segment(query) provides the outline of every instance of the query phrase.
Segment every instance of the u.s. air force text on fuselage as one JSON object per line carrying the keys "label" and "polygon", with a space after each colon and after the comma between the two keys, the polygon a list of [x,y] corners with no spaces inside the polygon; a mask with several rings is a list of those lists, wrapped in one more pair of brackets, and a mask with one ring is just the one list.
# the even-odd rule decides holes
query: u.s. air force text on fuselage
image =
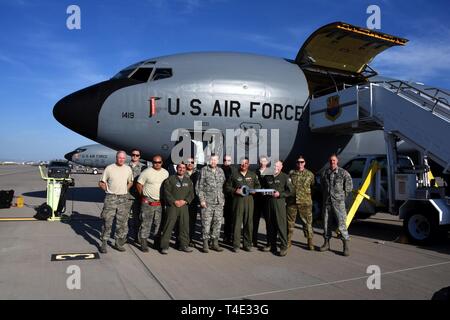
{"label": "u.s. air force text on fuselage", "polygon": [[[164,106],[159,100],[156,108],[154,100],[150,99],[149,113],[149,117],[162,110],[167,110],[168,114],[174,116],[183,115],[199,116],[203,117],[207,116],[216,117],[233,117],[237,118],[241,117],[241,109],[248,110],[248,114],[249,118],[256,118],[270,120],[290,120],[299,121],[303,113],[304,105],[295,105],[276,103],[272,103],[256,101],[247,101],[243,103],[237,100],[215,100],[212,105],[203,103],[201,99],[192,99],[188,101],[178,98],[172,98],[168,97]],[[121,118],[134,119],[136,113],[124,110],[121,113]]]}

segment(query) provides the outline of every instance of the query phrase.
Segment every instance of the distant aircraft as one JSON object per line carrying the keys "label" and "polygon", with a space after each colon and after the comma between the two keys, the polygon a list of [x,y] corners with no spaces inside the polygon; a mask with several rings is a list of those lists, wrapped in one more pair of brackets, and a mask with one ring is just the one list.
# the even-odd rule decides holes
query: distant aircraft
{"label": "distant aircraft", "polygon": [[[115,163],[117,151],[107,147],[100,144],[94,144],[90,145],[82,146],[66,154],[64,158],[76,164],[86,167],[91,170],[93,174],[97,174],[99,170],[104,168],[110,164]],[[126,163],[128,163],[131,161],[131,157],[127,154]],[[141,159],[141,162],[147,164],[145,160]]]}
{"label": "distant aircraft", "polygon": [[[64,157],[68,160],[76,164],[83,166],[92,171],[93,174],[97,174],[99,170],[105,168],[106,166],[115,162],[116,151],[112,149],[99,144],[93,144],[80,147],[71,152],[67,153]],[[130,161],[130,157],[127,157],[127,161]]]}
{"label": "distant aircraft", "polygon": [[[376,55],[393,46],[404,45],[409,40],[339,22],[320,27],[305,42],[294,60],[239,53],[191,53],[160,57],[139,62],[122,70],[111,79],[70,94],[56,104],[53,111],[54,116],[61,124],[82,135],[112,148],[129,151],[134,147],[140,148],[146,159],[157,153],[169,159],[172,150],[184,137],[173,138],[173,131],[179,128],[185,128],[197,154],[202,147],[210,142],[205,136],[209,128],[219,129],[226,147],[230,141],[238,148],[249,151],[249,141],[235,136],[227,136],[227,129],[239,129],[243,132],[269,130],[279,130],[279,158],[287,160],[287,166],[292,166],[299,154],[305,155],[312,170],[319,170],[332,152],[362,153],[361,149],[377,145],[384,149],[383,133],[345,134],[332,135],[311,132],[307,108],[311,97],[317,94],[330,93],[346,85],[365,83],[377,73],[367,65]],[[263,154],[270,156],[274,152],[269,144]],[[233,149],[224,149],[222,153],[231,153]],[[199,129],[194,122],[202,124]]]}

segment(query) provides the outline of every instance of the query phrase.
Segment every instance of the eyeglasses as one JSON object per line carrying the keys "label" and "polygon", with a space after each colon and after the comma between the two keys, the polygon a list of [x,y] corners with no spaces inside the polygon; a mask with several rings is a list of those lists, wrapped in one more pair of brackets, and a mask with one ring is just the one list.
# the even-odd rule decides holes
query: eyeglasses
{"label": "eyeglasses", "polygon": [[140,154],[132,154],[133,157],[140,157]]}
{"label": "eyeglasses", "polygon": [[154,164],[160,164],[163,162],[161,161],[153,161]]}

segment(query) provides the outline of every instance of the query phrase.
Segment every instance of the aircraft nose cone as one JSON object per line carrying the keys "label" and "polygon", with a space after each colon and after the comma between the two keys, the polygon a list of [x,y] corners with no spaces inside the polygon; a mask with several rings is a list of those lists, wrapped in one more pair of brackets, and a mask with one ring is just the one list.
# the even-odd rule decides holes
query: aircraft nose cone
{"label": "aircraft nose cone", "polygon": [[56,120],[68,128],[92,140],[97,140],[99,114],[106,99],[116,90],[139,83],[138,81],[130,79],[122,79],[118,80],[110,80],[96,84],[71,94],[63,98],[57,102],[53,109],[53,114]]}
{"label": "aircraft nose cone", "polygon": [[73,156],[76,152],[77,151],[73,151],[71,152],[70,152],[64,155],[64,158],[69,161],[72,161]]}
{"label": "aircraft nose cone", "polygon": [[53,114],[56,120],[68,128],[86,137],[94,140],[97,138],[98,118],[103,102],[97,99],[98,85],[95,85],[71,94],[58,101],[54,107]]}

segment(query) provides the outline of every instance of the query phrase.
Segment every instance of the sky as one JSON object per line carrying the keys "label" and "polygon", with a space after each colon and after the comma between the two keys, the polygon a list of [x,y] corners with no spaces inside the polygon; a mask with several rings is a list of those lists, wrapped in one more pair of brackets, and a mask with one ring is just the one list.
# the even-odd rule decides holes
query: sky
{"label": "sky", "polygon": [[[404,47],[391,48],[375,58],[371,65],[380,75],[406,80],[412,80],[450,90],[450,4],[446,1],[389,1],[327,1],[323,0],[305,1],[283,0],[98,0],[50,0],[46,1],[24,0],[0,0],[0,161],[11,160],[17,161],[46,160],[58,158],[80,146],[95,143],[62,126],[53,118],[52,109],[58,100],[73,92],[109,78],[125,67],[143,59],[184,52],[213,51],[246,52],[294,59],[306,38],[319,27],[332,22],[341,21],[364,27],[370,15],[366,10],[371,5],[378,5],[381,11],[381,31],[409,39],[409,43]],[[66,20],[70,17],[66,9],[71,5],[78,5],[81,11],[81,30],[68,30]]]}

